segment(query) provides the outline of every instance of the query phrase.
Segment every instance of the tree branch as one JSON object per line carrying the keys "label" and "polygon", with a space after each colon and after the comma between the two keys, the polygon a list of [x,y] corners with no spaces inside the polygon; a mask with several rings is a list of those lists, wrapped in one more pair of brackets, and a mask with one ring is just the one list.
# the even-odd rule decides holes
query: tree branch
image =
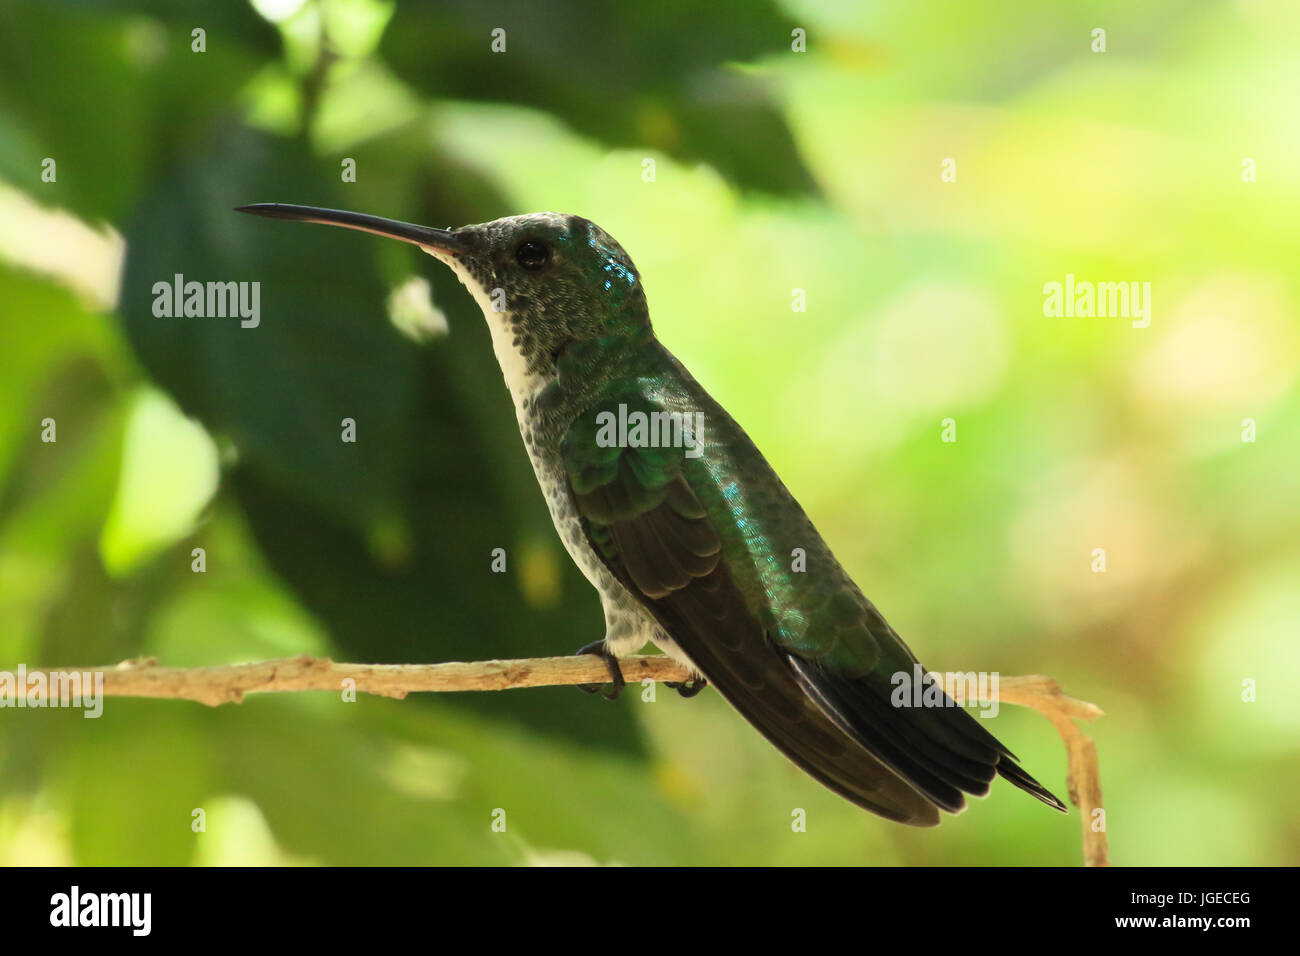
{"label": "tree branch", "polygon": [[[26,670],[28,677],[42,672],[51,688],[50,677],[77,671],[103,674],[103,696],[184,699],[212,706],[241,701],[246,694],[297,691],[354,691],[399,699],[413,692],[489,691],[531,687],[606,683],[610,676],[605,662],[594,654],[510,660],[393,665],[340,664],[304,655],[253,663],[209,667],[177,668],[160,666],[155,659],[132,660],[107,668],[47,668]],[[1036,709],[1050,719],[1065,742],[1068,756],[1068,782],[1070,801],[1081,810],[1085,866],[1108,866],[1108,846],[1104,825],[1098,763],[1095,745],[1080,729],[1074,719],[1092,720],[1104,713],[1095,705],[1066,696],[1055,681],[1042,675],[999,678],[995,700]],[[685,669],[665,656],[632,656],[618,659],[626,680],[685,681],[691,677]],[[991,695],[980,700],[993,703]],[[945,688],[954,696],[955,687]]]}
{"label": "tree branch", "polygon": [[[578,655],[527,659],[393,665],[336,663],[328,659],[305,655],[253,663],[189,668],[163,667],[154,658],[127,661],[110,668],[52,668],[27,670],[28,675],[36,673],[57,674],[72,671],[103,673],[104,696],[185,699],[212,706],[241,701],[246,694],[299,691],[339,691],[350,687],[358,692],[399,699],[413,692],[490,691],[532,687],[605,683],[611,679],[607,665],[598,655]],[[684,668],[665,656],[633,656],[618,660],[626,680],[686,681],[690,676]]]}

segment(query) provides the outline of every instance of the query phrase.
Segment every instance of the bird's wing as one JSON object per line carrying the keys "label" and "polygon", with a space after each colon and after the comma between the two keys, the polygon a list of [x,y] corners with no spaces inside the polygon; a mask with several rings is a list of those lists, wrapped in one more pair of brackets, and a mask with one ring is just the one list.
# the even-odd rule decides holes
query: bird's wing
{"label": "bird's wing", "polygon": [[[836,629],[835,639],[819,645],[839,647],[838,655],[782,643],[763,622],[763,613],[737,584],[753,571],[736,565],[750,556],[726,546],[698,492],[720,493],[697,460],[688,462],[680,448],[602,446],[594,412],[576,419],[563,442],[562,453],[570,488],[588,540],[610,570],[645,607],[727,701],[796,764],[831,789],[863,807],[892,820],[919,826],[936,825],[940,808],[955,813],[964,807],[962,791],[984,795],[997,772],[1060,810],[1065,807],[1012,762],[1011,754],[961,707],[899,708],[890,705],[891,684],[878,665],[890,659],[915,660],[882,618],[874,631],[860,618],[865,601],[830,600],[811,623]],[[631,388],[627,393],[602,395],[601,408],[625,404],[629,411],[662,412],[664,407]]]}

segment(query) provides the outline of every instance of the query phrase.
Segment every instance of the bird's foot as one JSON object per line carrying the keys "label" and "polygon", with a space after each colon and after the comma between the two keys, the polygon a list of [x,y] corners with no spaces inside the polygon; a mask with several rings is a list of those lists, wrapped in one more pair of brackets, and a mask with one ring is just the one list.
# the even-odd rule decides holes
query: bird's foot
{"label": "bird's foot", "polygon": [[616,656],[607,649],[604,640],[598,640],[582,647],[575,653],[579,655],[589,654],[601,657],[605,662],[609,670],[612,679],[610,683],[604,684],[585,684],[575,685],[587,693],[599,693],[607,699],[614,700],[620,696],[626,684]]}
{"label": "bird's foot", "polygon": [[681,697],[687,699],[692,698],[700,693],[704,688],[708,686],[708,682],[706,678],[699,676],[683,682],[665,682],[665,686],[676,690]]}

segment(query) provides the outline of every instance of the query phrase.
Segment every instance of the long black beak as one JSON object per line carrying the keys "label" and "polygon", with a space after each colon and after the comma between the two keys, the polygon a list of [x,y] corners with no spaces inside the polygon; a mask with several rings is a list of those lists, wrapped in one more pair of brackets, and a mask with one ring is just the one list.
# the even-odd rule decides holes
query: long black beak
{"label": "long black beak", "polygon": [[258,203],[236,207],[238,211],[275,219],[293,220],[333,225],[366,232],[448,252],[467,251],[466,240],[452,231],[440,229],[348,211],[280,203]]}

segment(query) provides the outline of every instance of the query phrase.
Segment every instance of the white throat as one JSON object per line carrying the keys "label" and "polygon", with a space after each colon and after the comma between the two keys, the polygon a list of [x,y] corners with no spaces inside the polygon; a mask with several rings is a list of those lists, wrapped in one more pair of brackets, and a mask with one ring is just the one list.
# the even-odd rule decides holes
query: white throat
{"label": "white throat", "polygon": [[491,290],[485,288],[456,260],[441,250],[426,246],[420,246],[424,251],[450,267],[460,281],[470,293],[482,311],[491,336],[494,352],[515,405],[518,417],[522,418],[524,400],[530,398],[547,383],[543,375],[529,373],[525,358],[514,344],[509,311],[495,311]]}

